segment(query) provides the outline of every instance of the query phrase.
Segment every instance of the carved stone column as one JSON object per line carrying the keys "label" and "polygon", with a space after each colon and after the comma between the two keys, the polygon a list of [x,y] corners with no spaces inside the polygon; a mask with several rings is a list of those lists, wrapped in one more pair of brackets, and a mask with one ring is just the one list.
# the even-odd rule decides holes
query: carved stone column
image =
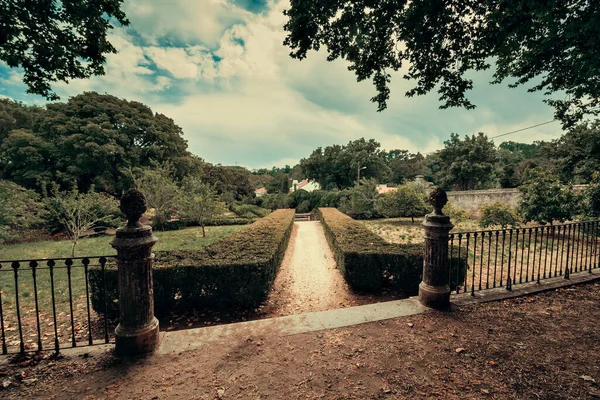
{"label": "carved stone column", "polygon": [[118,229],[116,233],[116,238],[110,243],[117,251],[118,257],[119,311],[119,323],[115,331],[116,349],[116,355],[136,355],[150,352],[155,349],[159,341],[159,324],[154,315],[152,267],[154,256],[151,249],[157,241],[150,226],[143,225],[138,221],[146,209],[146,201],[142,193],[135,189],[130,189],[121,198],[120,209],[126,215],[128,222],[126,226]]}
{"label": "carved stone column", "polygon": [[434,209],[433,213],[426,215],[423,224],[425,228],[425,243],[423,273],[422,281],[419,286],[419,298],[422,304],[426,306],[438,309],[445,309],[449,307],[450,303],[449,270],[448,245],[449,232],[454,227],[450,222],[450,217],[443,214],[442,209],[447,202],[447,196],[445,191],[440,188],[436,188],[430,195],[429,200]]}

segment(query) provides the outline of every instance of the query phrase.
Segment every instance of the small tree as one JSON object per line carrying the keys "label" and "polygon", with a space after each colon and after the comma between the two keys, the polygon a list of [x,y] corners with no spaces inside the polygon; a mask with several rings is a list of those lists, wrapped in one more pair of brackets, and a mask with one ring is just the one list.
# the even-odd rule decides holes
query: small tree
{"label": "small tree", "polygon": [[571,219],[575,212],[575,195],[571,187],[566,187],[562,185],[557,177],[546,170],[539,168],[534,168],[526,171],[523,182],[519,189],[521,192],[521,200],[519,206],[519,212],[525,221],[535,221],[541,224],[551,223],[555,220],[563,221]]}
{"label": "small tree", "polygon": [[480,210],[482,214],[479,223],[480,227],[485,228],[492,226],[501,226],[503,230],[508,226],[514,226],[517,224],[518,218],[516,211],[511,206],[504,204],[499,201],[495,201],[495,202],[483,205]]}
{"label": "small tree", "polygon": [[387,217],[411,217],[412,222],[414,223],[414,217],[423,217],[429,210],[425,202],[424,195],[413,185],[406,184],[400,186],[393,192],[380,197],[378,204],[378,209],[381,214]]}
{"label": "small tree", "polygon": [[143,170],[141,174],[135,181],[136,186],[145,196],[148,208],[153,209],[154,213],[151,224],[155,227],[163,227],[166,222],[170,219],[172,211],[180,199],[181,193],[174,177],[173,170],[170,166],[165,165],[157,168]]}
{"label": "small tree", "polygon": [[182,217],[198,223],[202,228],[203,237],[206,237],[205,226],[208,221],[223,213],[226,209],[224,203],[220,201],[218,195],[211,185],[202,183],[198,178],[189,177],[183,180],[184,193],[179,200],[179,210]]}
{"label": "small tree", "polygon": [[72,241],[72,247],[71,256],[75,257],[75,248],[82,235],[93,228],[103,224],[112,225],[117,223],[120,219],[121,214],[118,205],[118,201],[104,193],[98,193],[93,191],[94,188],[87,193],[82,193],[75,189],[61,193],[55,185],[51,191],[49,197],[44,198],[44,203],[48,212],[49,218],[59,221],[66,233]]}
{"label": "small tree", "polygon": [[365,219],[372,218],[378,215],[377,206],[379,194],[378,194],[376,181],[373,179],[362,179],[361,184],[349,190],[349,196],[340,200],[339,208],[343,212],[354,218]]}
{"label": "small tree", "polygon": [[0,180],[0,239],[6,239],[11,232],[21,231],[29,229],[38,224],[42,224],[44,213],[43,204],[39,201],[39,197],[34,191],[26,189],[12,182],[4,180]]}

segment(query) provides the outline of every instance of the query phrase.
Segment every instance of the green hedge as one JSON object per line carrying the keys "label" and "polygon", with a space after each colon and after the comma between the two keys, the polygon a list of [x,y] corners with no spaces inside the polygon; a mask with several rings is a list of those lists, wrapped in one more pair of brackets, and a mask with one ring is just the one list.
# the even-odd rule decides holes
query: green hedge
{"label": "green hedge", "polygon": [[[201,249],[192,251],[181,251],[157,252],[153,270],[155,313],[159,317],[168,315],[169,311],[207,306],[217,308],[233,306],[244,306],[251,307],[265,300],[270,290],[288,243],[294,220],[294,210],[278,210],[218,242]],[[96,268],[90,268],[90,285],[93,309],[99,312],[104,312],[104,305],[102,272]],[[113,267],[105,272],[108,314],[115,317],[118,312],[117,272]]]}
{"label": "green hedge", "polygon": [[[348,283],[354,290],[366,292],[376,292],[385,287],[401,291],[408,295],[414,295],[418,293],[418,286],[421,280],[423,262],[424,244],[390,244],[372,232],[361,223],[353,219],[334,208],[319,208],[319,215],[325,230],[325,234],[335,256],[338,268]],[[453,269],[452,276],[456,276],[456,269],[460,265],[463,278],[466,265],[465,259],[459,263],[457,259],[452,259]]]}

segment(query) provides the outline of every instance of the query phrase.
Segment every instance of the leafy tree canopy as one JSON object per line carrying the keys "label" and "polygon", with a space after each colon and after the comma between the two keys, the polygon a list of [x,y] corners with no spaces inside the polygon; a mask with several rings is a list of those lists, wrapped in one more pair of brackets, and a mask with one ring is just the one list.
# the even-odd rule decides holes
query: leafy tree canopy
{"label": "leafy tree canopy", "polygon": [[466,136],[462,141],[457,134],[452,134],[450,140],[444,142],[445,148],[435,153],[429,160],[429,166],[434,175],[436,183],[447,189],[469,190],[476,189],[484,189],[492,186],[495,182],[494,176],[495,164],[499,159],[493,141],[489,140],[485,134],[480,133],[478,135]]}
{"label": "leafy tree canopy", "polygon": [[39,188],[49,182],[58,182],[64,189],[76,185],[79,190],[85,192],[94,184],[97,189],[117,194],[132,186],[134,173],[141,168],[169,162],[174,166],[175,176],[181,179],[184,175],[200,170],[201,160],[187,152],[187,142],[182,138],[183,132],[171,119],[161,114],[155,113],[144,104],[94,92],[87,92],[71,98],[65,103],[48,104],[45,110],[32,112],[29,107],[19,106],[32,115],[32,121],[24,117],[22,123],[4,124],[0,116],[0,131],[9,129],[9,134],[0,144],[2,151],[3,177],[14,181],[28,188]]}
{"label": "leafy tree canopy", "polygon": [[323,189],[342,189],[351,187],[356,184],[359,170],[361,178],[374,178],[380,180],[388,177],[390,171],[386,162],[386,154],[380,148],[380,144],[373,139],[367,140],[360,138],[343,146],[337,145],[328,146],[324,149],[320,147],[313,151],[310,157],[299,162],[305,178],[314,179],[320,184]]}
{"label": "leafy tree canopy", "polygon": [[116,53],[115,49],[107,39],[107,33],[117,23],[127,26],[129,22],[121,8],[122,0],[52,0],[40,1],[18,0],[3,0],[0,6],[0,59],[12,68],[21,67],[24,71],[24,81],[28,88],[27,92],[41,95],[51,100],[57,100],[58,96],[52,90],[51,86],[54,82],[105,74],[103,65],[106,59],[105,54]]}
{"label": "leafy tree canopy", "polygon": [[560,168],[560,175],[563,182],[584,183],[588,183],[592,175],[595,171],[600,171],[600,121],[596,120],[590,124],[582,124],[575,127],[552,143],[553,147],[552,154]]}
{"label": "leafy tree canopy", "polygon": [[552,223],[554,220],[563,221],[571,219],[576,211],[576,197],[571,187],[567,187],[563,186],[557,176],[546,170],[538,167],[526,171],[523,183],[519,188],[521,192],[521,200],[519,206],[519,212],[525,221],[534,221],[541,224]]}
{"label": "leafy tree canopy", "polygon": [[406,96],[423,95],[437,89],[442,108],[455,107],[475,108],[465,94],[474,87],[468,72],[488,69],[495,65],[493,84],[509,79],[512,87],[530,83],[529,91],[542,91],[547,97],[556,92],[560,99],[550,98],[543,100],[555,108],[555,115],[565,126],[572,125],[587,113],[597,115],[600,111],[600,59],[597,53],[597,39],[600,35],[600,3],[596,1],[562,0],[443,0],[421,1],[393,0],[367,1],[291,0],[291,7],[284,12],[289,18],[285,26],[288,35],[283,43],[292,49],[290,56],[299,59],[305,58],[309,50],[319,50],[323,45],[329,51],[328,60],[346,59],[359,80],[372,79],[377,93],[371,100],[377,103],[379,111],[385,109],[390,95],[391,72],[400,70],[406,63],[404,78],[415,82],[415,86],[406,92]]}

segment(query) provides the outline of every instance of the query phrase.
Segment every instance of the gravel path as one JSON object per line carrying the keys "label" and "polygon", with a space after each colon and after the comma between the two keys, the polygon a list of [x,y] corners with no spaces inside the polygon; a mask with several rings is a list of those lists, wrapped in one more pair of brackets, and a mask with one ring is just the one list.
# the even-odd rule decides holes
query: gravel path
{"label": "gravel path", "polygon": [[334,256],[328,245],[321,223],[316,221],[308,222],[295,222],[288,248],[268,300],[261,311],[271,317],[334,309],[373,302],[372,296],[362,296],[352,293],[337,268]]}

